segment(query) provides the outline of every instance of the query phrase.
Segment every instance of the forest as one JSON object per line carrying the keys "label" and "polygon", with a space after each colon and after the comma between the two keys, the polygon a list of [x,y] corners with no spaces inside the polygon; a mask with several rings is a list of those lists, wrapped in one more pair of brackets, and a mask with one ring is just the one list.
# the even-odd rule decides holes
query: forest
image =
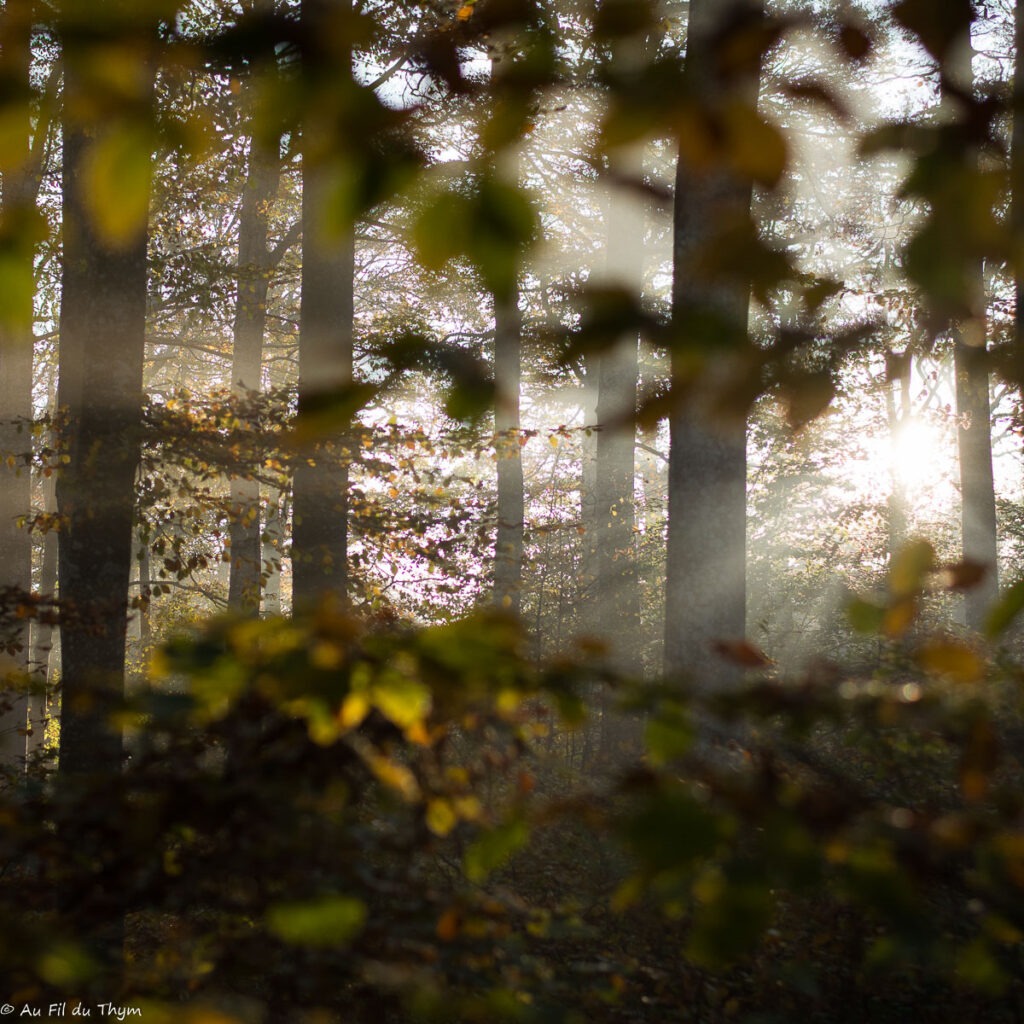
{"label": "forest", "polygon": [[1008,0],[0,0],[0,1017],[140,1019],[148,1024],[715,1024],[1024,1021],[1024,114],[1024,3]]}

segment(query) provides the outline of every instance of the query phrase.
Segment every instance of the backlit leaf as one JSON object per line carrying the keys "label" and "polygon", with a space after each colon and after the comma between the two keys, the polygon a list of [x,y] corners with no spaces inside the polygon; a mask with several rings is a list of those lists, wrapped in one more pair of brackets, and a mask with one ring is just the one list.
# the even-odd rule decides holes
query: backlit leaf
{"label": "backlit leaf", "polygon": [[892,594],[896,597],[906,597],[916,594],[923,588],[926,576],[935,569],[935,552],[933,546],[926,540],[914,540],[903,546],[894,556],[891,562],[889,573],[889,584]]}
{"label": "backlit leaf", "polygon": [[124,247],[134,241],[145,231],[148,219],[153,143],[147,132],[122,128],[101,135],[89,144],[83,163],[81,184],[82,199],[92,220],[94,229],[111,247]]}
{"label": "backlit leaf", "polygon": [[1020,579],[1010,586],[991,610],[986,621],[985,632],[991,638],[998,637],[1011,625],[1024,609],[1024,579]]}
{"label": "backlit leaf", "polygon": [[918,659],[925,670],[936,674],[948,676],[956,682],[971,683],[981,681],[985,672],[985,663],[978,653],[965,644],[953,640],[943,639],[927,644],[918,654]]}
{"label": "backlit leaf", "polygon": [[266,923],[269,931],[287,943],[306,946],[329,947],[348,944],[362,928],[366,919],[366,908],[362,902],[354,898],[338,895],[330,895],[311,902],[282,903],[271,907],[267,912]]}

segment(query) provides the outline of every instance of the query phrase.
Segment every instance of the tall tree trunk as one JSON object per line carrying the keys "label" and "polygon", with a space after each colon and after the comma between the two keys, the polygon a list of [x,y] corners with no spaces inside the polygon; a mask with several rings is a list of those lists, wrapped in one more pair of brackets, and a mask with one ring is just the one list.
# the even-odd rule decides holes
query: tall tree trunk
{"label": "tall tree trunk", "polygon": [[[149,186],[149,153],[135,152],[133,178],[120,182],[92,176],[90,161],[107,146],[122,148],[138,140],[151,112],[156,33],[146,7],[135,9],[109,1],[88,10],[69,3],[61,20],[64,72],[62,191],[63,258],[61,288],[58,405],[65,410],[68,425],[67,462],[57,483],[57,500],[63,528],[59,545],[62,665],[59,781],[71,793],[83,784],[91,794],[101,785],[109,794],[108,811],[97,828],[84,829],[69,818],[60,826],[69,868],[58,893],[59,907],[70,927],[81,936],[100,968],[92,982],[95,991],[117,992],[123,963],[125,895],[116,868],[124,809],[117,807],[123,740],[113,715],[123,699],[129,585],[132,571],[135,476],[139,458],[146,307],[147,201]],[[121,74],[114,81],[97,73],[110,37],[138,61],[133,75]]]}
{"label": "tall tree trunk", "polygon": [[578,585],[579,626],[582,631],[593,634],[598,630],[595,609],[595,593],[597,574],[597,554],[598,536],[596,512],[597,409],[600,356],[595,353],[587,353],[584,360],[584,371],[581,389],[581,407],[585,429],[581,442],[580,521],[582,539]]}
{"label": "tall tree trunk", "polygon": [[[982,564],[987,571],[980,584],[965,593],[965,624],[972,630],[983,630],[988,610],[998,596],[998,564],[997,527],[992,460],[991,419],[983,267],[980,259],[971,270],[976,309],[970,321],[953,325],[955,386],[958,421],[957,433],[961,498],[962,551],[964,559]],[[951,69],[961,88],[974,91],[974,79],[972,63],[973,50],[969,30],[964,59]]]}
{"label": "tall tree trunk", "polygon": [[263,572],[266,578],[263,602],[265,614],[269,616],[279,615],[281,610],[280,594],[281,586],[281,553],[284,540],[284,524],[287,519],[287,495],[273,488],[268,495],[267,506],[268,508],[262,541]]}
{"label": "tall tree trunk", "polygon": [[521,374],[521,316],[518,306],[518,296],[515,290],[509,298],[494,297],[495,334],[494,367],[497,396],[495,408],[495,428],[497,459],[497,525],[495,549],[494,600],[498,606],[519,613],[521,604],[525,512],[523,471],[519,439]]}
{"label": "tall tree trunk", "polygon": [[[303,126],[302,211],[303,230],[300,313],[299,372],[299,418],[310,422],[332,404],[331,395],[342,395],[352,382],[355,251],[352,224],[339,223],[337,185],[323,140],[331,138],[330,126],[310,117]],[[345,425],[334,424],[298,459],[294,477],[292,551],[294,608],[310,607],[328,594],[344,604],[347,600],[348,496],[350,441]],[[347,43],[340,54],[326,49],[337,34],[330,18],[351,9],[351,0],[332,4],[322,0],[303,0],[301,18],[310,52],[305,74],[321,78],[339,74],[351,75],[351,46]]]}
{"label": "tall tree trunk", "polygon": [[[1010,180],[1011,202],[1010,215],[1013,237],[1017,239],[1024,238],[1024,0],[1019,0],[1015,3],[1014,26],[1014,71],[1012,91],[1013,100],[1012,107],[1014,113],[1012,127],[1010,162]],[[1015,313],[1013,339],[1019,374],[1024,377],[1024,265],[1019,260],[1014,266]]]}
{"label": "tall tree trunk", "polygon": [[[525,500],[521,447],[519,443],[522,365],[522,318],[519,306],[519,290],[517,281],[506,294],[493,294],[494,320],[494,371],[496,398],[494,419],[497,462],[497,523],[495,543],[494,600],[497,605],[518,614],[521,609],[524,545]],[[492,77],[496,74],[499,55],[494,53],[491,64]],[[519,164],[516,158],[514,176],[519,177]]]}
{"label": "tall tree trunk", "polygon": [[901,354],[888,352],[886,359],[887,388],[886,393],[886,409],[891,450],[893,455],[891,469],[891,489],[888,504],[888,553],[890,566],[896,554],[907,541],[907,510],[908,506],[906,488],[896,456],[898,449],[899,435],[911,414],[911,403],[910,388],[913,363],[913,353],[909,350]]}
{"label": "tall tree trunk", "polygon": [[[31,588],[32,548],[30,533],[18,520],[29,515],[31,500],[31,476],[29,460],[22,455],[31,451],[33,340],[33,248],[30,231],[37,193],[36,178],[32,172],[31,111],[27,98],[19,105],[7,106],[8,128],[1,164],[3,222],[22,233],[8,253],[5,272],[17,286],[5,290],[3,315],[0,319],[0,592],[6,592],[11,600],[0,606],[0,639],[16,648],[8,667],[19,684],[28,668],[30,637],[29,619],[15,619],[16,594],[27,594]],[[5,83],[30,94],[31,29],[34,10],[32,0],[7,0],[0,14],[0,53]],[[7,689],[0,675],[0,763],[11,764],[25,758],[28,751],[30,697],[23,687]]]}
{"label": "tall tree trunk", "polygon": [[[272,267],[267,245],[270,206],[277,193],[280,174],[280,162],[276,154],[267,152],[254,138],[250,145],[249,165],[240,209],[237,275],[237,290],[232,363],[232,384],[239,398],[260,389],[267,298]],[[262,550],[258,481],[254,478],[250,467],[238,466],[231,482],[231,503],[233,515],[229,529],[231,556],[228,608],[241,613],[258,614],[261,590]]]}
{"label": "tall tree trunk", "polygon": [[[745,633],[746,469],[745,423],[711,425],[694,389],[689,389],[670,417],[669,508],[666,577],[665,668],[671,675],[688,674],[697,689],[716,689],[734,682],[737,672],[715,654],[715,642],[737,640]],[[751,182],[723,167],[695,172],[681,151],[676,173],[673,235],[673,316],[677,337],[672,361],[673,385],[678,390],[689,370],[680,352],[693,311],[710,308],[719,322],[716,341],[727,353],[730,343],[741,344],[747,332],[749,288],[740,283],[701,279],[701,257],[711,240],[731,225],[743,225],[750,216]],[[715,31],[734,6],[711,0],[690,0],[685,73],[694,97],[711,105],[722,98],[713,65]],[[714,375],[724,357],[706,351],[707,374]],[[760,0],[747,0],[746,7],[755,12],[762,10]],[[748,84],[754,99],[757,94],[757,79]]]}
{"label": "tall tree trunk", "polygon": [[[595,576],[592,600],[595,631],[608,642],[611,666],[626,674],[637,671],[639,660],[639,632],[640,610],[635,547],[635,420],[639,367],[639,339],[635,333],[621,338],[618,344],[595,359],[597,385],[594,502],[595,549]],[[606,224],[607,230],[606,261],[616,284],[626,284],[634,295],[642,293],[642,250],[645,212],[633,209],[614,186],[607,205]],[[620,169],[641,170],[638,159]]]}
{"label": "tall tree trunk", "polygon": [[[85,112],[76,117],[66,115],[63,127],[63,246],[58,403],[67,415],[69,461],[57,483],[57,503],[65,525],[59,545],[59,571],[62,608],[62,702],[60,769],[65,774],[117,772],[121,762],[121,736],[108,718],[123,692],[128,587],[131,576],[134,480],[138,462],[146,304],[146,224],[144,219],[116,235],[100,218],[87,190],[90,150],[126,127],[116,119],[101,118],[95,94],[94,55],[77,31],[65,38],[64,110]],[[151,99],[152,74],[140,73],[139,95],[131,98],[142,105]],[[152,50],[147,31],[139,26],[141,54]]]}

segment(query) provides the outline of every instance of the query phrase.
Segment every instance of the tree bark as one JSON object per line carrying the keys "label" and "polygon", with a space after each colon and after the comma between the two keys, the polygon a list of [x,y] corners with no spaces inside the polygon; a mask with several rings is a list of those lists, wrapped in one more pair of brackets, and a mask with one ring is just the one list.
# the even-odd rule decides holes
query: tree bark
{"label": "tree bark", "polygon": [[[989,609],[998,597],[998,557],[996,512],[992,460],[991,417],[983,268],[979,259],[971,269],[977,308],[969,321],[951,325],[954,347],[954,366],[958,425],[957,434],[961,498],[962,551],[964,559],[984,565],[986,571],[980,583],[964,594],[965,625],[972,630],[983,631]],[[974,80],[972,61],[973,51],[969,28],[965,59],[952,69],[962,88],[973,92]]]}
{"label": "tree bark", "polygon": [[[57,832],[69,856],[58,889],[58,907],[71,932],[82,939],[99,968],[90,983],[95,991],[118,992],[122,973],[126,894],[113,862],[121,853],[121,829],[126,811],[120,804],[122,736],[114,715],[124,698],[128,593],[132,570],[135,480],[139,456],[146,308],[147,217],[142,201],[149,189],[149,154],[131,162],[137,176],[130,181],[140,208],[133,219],[115,206],[119,183],[90,175],[90,159],[105,146],[133,145],[151,121],[156,27],[146,11],[106,2],[86,12],[74,3],[61,12],[64,74],[62,189],[62,261],[58,403],[66,414],[68,460],[57,483],[57,501],[62,523],[59,551],[62,671],[58,778],[61,789],[70,794],[105,791],[106,811],[94,827],[85,828],[71,816],[60,823]],[[116,84],[96,72],[111,37],[138,61],[131,75],[119,75]],[[96,191],[105,188],[104,206]],[[82,16],[91,18],[83,32]]]}
{"label": "tree bark", "polygon": [[[250,144],[249,163],[240,212],[237,275],[237,291],[232,360],[232,384],[238,398],[244,400],[246,393],[260,390],[267,299],[272,269],[271,255],[267,247],[270,204],[276,196],[280,175],[280,162],[276,154],[268,152],[253,139]],[[233,516],[229,528],[231,555],[228,603],[229,609],[244,614],[258,615],[261,594],[262,558],[259,485],[250,467],[238,466],[231,480],[231,504]]]}
{"label": "tree bark", "polygon": [[[330,138],[329,126],[312,117],[306,120],[302,145],[302,218],[303,226],[300,315],[299,372],[299,418],[310,422],[332,404],[332,396],[343,396],[352,383],[355,251],[353,225],[342,223],[337,211],[337,191],[329,153],[323,149],[323,138]],[[347,603],[348,489],[351,445],[345,423],[338,426],[330,413],[331,426],[298,458],[294,477],[292,558],[294,608],[310,607],[328,595],[343,604]],[[315,49],[331,45],[330,16],[351,7],[351,0],[331,5],[323,0],[303,0],[301,11],[304,35],[310,50],[305,75],[351,75],[351,46],[346,45],[340,54]]]}
{"label": "tree bark", "polygon": [[495,409],[495,439],[497,459],[497,526],[495,546],[494,599],[497,605],[518,614],[521,609],[525,509],[523,471],[519,439],[521,374],[521,316],[518,306],[518,294],[505,298],[494,297],[495,334],[494,369],[497,394]]}
{"label": "tree bark", "polygon": [[[622,337],[616,345],[592,361],[597,384],[594,483],[594,580],[592,600],[595,632],[606,640],[609,650],[609,666],[629,675],[638,671],[640,655],[640,612],[635,543],[635,421],[639,368],[639,338],[635,333]],[[612,185],[606,208],[606,263],[614,284],[626,285],[634,295],[641,295],[643,286],[642,251],[645,212],[631,207],[621,190]],[[642,171],[641,160],[620,160],[618,170]]]}
{"label": "tree bark", "polygon": [[[5,290],[3,318],[0,322],[0,589],[11,597],[5,608],[10,614],[0,625],[0,638],[16,650],[6,666],[17,684],[24,678],[29,667],[30,621],[13,617],[18,595],[31,591],[32,545],[28,529],[18,521],[29,516],[31,501],[31,476],[29,458],[32,442],[33,292],[27,284],[33,280],[34,249],[30,234],[37,193],[37,181],[32,169],[32,113],[27,99],[19,106],[8,106],[8,123],[2,167],[2,210],[4,223],[23,232],[8,252],[5,272],[17,286]],[[30,93],[31,29],[35,6],[30,0],[7,0],[0,15],[0,56],[6,83]],[[28,753],[31,697],[21,685],[6,690],[4,678],[0,677],[0,763],[11,764],[24,760]]]}
{"label": "tree bark", "polygon": [[[29,753],[44,748],[46,727],[50,715],[49,702],[52,696],[52,686],[58,659],[54,651],[58,633],[50,616],[32,623],[29,671],[34,684],[34,691],[31,700]],[[55,530],[48,530],[43,536],[38,592],[44,598],[56,597],[57,588],[58,552],[59,537]],[[56,476],[51,476],[43,480],[43,511],[49,515],[56,515]]]}
{"label": "tree bark", "polygon": [[[716,642],[739,640],[745,633],[746,471],[745,423],[711,425],[697,389],[689,388],[670,417],[670,441],[666,591],[665,666],[669,675],[688,675],[696,689],[714,689],[733,684],[739,673],[716,654]],[[728,226],[744,224],[750,216],[751,182],[723,167],[696,171],[680,152],[676,173],[673,236],[673,320],[677,330],[672,362],[673,385],[678,391],[689,371],[683,348],[692,356],[694,342],[688,335],[693,311],[708,310],[719,320],[717,343],[726,354],[730,344],[741,344],[747,333],[749,287],[741,283],[702,278],[702,256],[711,240]],[[722,99],[722,85],[715,79],[713,43],[717,28],[732,11],[717,0],[690,0],[685,73],[693,95],[711,109]],[[704,386],[721,370],[725,356],[702,350],[706,364]],[[762,10],[759,0],[748,0],[746,7],[755,12]],[[747,84],[756,100],[757,79]]]}
{"label": "tree bark", "polygon": [[[126,131],[125,118],[142,114],[152,99],[152,69],[140,69],[132,115],[124,112],[125,97],[119,97],[117,112],[107,111],[94,76],[95,56],[82,33],[70,32],[65,39],[62,207],[63,211],[63,255],[58,402],[67,415],[69,460],[57,483],[57,501],[64,525],[59,547],[59,572],[62,614],[62,692],[60,771],[65,775],[118,773],[122,755],[121,734],[109,717],[123,695],[128,591],[132,565],[135,472],[138,465],[146,304],[146,223],[142,222],[117,237],[99,221],[89,200],[88,161],[91,149],[114,132]],[[137,30],[141,65],[153,51],[149,25],[138,24],[119,31]]]}

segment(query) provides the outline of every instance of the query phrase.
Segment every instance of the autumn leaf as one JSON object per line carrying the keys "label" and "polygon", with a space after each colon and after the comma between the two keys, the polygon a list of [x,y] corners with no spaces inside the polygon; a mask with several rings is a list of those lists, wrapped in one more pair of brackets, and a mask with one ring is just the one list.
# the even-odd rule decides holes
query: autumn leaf
{"label": "autumn leaf", "polygon": [[927,644],[918,653],[918,661],[927,672],[950,677],[954,682],[967,683],[979,682],[985,675],[985,661],[979,654],[966,644],[954,640],[940,639]]}
{"label": "autumn leaf", "polygon": [[763,668],[772,664],[772,660],[765,655],[761,650],[747,640],[719,640],[714,643],[714,651],[726,660],[745,668]]}

